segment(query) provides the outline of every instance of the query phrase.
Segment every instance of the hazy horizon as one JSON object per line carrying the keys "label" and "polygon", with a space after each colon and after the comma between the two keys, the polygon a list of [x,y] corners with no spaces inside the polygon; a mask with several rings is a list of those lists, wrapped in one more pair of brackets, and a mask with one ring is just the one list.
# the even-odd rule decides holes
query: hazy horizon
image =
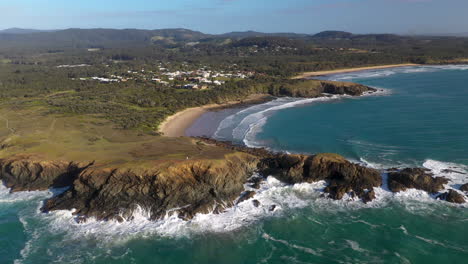
{"label": "hazy horizon", "polygon": [[[0,28],[0,34],[4,31],[13,30],[28,30],[42,32],[50,32],[67,30],[71,29],[88,30],[99,29],[122,30],[154,30],[177,29],[182,29],[196,31],[200,32],[204,34],[219,35],[232,33],[255,32],[269,34],[278,34],[285,33],[311,35],[317,34],[326,31],[340,31],[342,30],[330,29],[324,29],[320,31],[316,32],[307,32],[285,31],[258,31],[249,29],[245,30],[229,31],[218,33],[210,33],[193,29],[187,28],[124,28],[97,27],[85,28],[73,28],[75,27],[67,28],[46,29],[38,28],[32,28],[12,27],[9,28]],[[406,36],[425,36],[423,35],[432,36],[468,36],[468,30],[465,32],[453,32],[419,33],[403,33],[381,32],[360,32],[362,33],[348,32],[359,35],[372,34],[392,34]]]}
{"label": "hazy horizon", "polygon": [[155,29],[172,28],[185,28],[211,34],[250,30],[269,33],[288,32],[311,34],[327,30],[347,31],[359,34],[370,33],[421,34],[443,34],[466,33],[468,24],[468,18],[464,14],[468,7],[468,1],[460,0],[291,0],[287,1],[271,0],[248,1],[244,0],[202,0],[195,3],[185,0],[176,0],[169,2],[141,0],[129,1],[117,0],[113,1],[105,0],[96,3],[90,0],[72,1],[49,0],[46,4],[39,0],[19,0],[14,3],[0,3],[0,9],[4,10],[0,23],[4,29],[17,28],[48,30],[58,30],[72,28]]}

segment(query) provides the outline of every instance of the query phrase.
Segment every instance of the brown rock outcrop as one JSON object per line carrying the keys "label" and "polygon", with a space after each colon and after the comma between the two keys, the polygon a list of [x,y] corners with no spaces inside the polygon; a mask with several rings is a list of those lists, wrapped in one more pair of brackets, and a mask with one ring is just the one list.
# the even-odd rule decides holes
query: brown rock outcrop
{"label": "brown rock outcrop", "polygon": [[55,162],[43,161],[39,161],[30,157],[15,157],[13,158],[0,160],[0,178],[7,188],[11,188],[11,192],[24,191],[46,190],[50,188],[59,188],[69,186],[73,183],[74,179],[86,168],[93,163],[79,163],[59,161]]}
{"label": "brown rock outcrop", "polygon": [[441,177],[433,177],[433,174],[428,171],[428,170],[420,168],[407,168],[400,171],[390,172],[388,175],[388,183],[389,187],[392,192],[397,192],[404,191],[411,188],[422,190],[432,194],[436,193],[443,189],[444,189],[444,184],[448,184],[448,179]]}
{"label": "brown rock outcrop", "polygon": [[62,194],[47,200],[42,210],[47,211],[76,208],[75,214],[105,220],[121,217],[129,219],[134,211],[138,206],[144,209],[149,215],[151,219],[158,219],[162,217],[170,210],[177,211],[182,218],[191,218],[197,213],[220,212],[225,208],[233,205],[233,201],[244,191],[244,184],[254,171],[258,162],[257,158],[246,154],[228,156],[224,161],[205,161],[191,162],[156,171],[151,171],[137,174],[129,170],[97,169],[87,169],[75,180],[71,188]]}
{"label": "brown rock outcrop", "polygon": [[322,93],[336,94],[345,95],[358,96],[362,95],[366,92],[373,92],[377,91],[376,89],[363,85],[355,83],[345,82],[323,81],[321,83],[322,89]]}
{"label": "brown rock outcrop", "polygon": [[468,183],[464,184],[460,187],[460,190],[464,192],[468,192]]}
{"label": "brown rock outcrop", "polygon": [[303,182],[315,182],[325,180],[330,184],[325,188],[325,192],[329,194],[332,199],[341,199],[347,193],[352,191],[360,198],[365,198],[368,202],[375,197],[366,194],[375,188],[382,185],[382,179],[379,171],[352,163],[337,154],[320,154],[312,156],[279,154],[275,158],[266,158],[260,166],[264,174],[270,174],[275,176],[281,181],[292,184]]}
{"label": "brown rock outcrop", "polygon": [[453,190],[449,190],[449,191],[439,195],[437,198],[438,199],[444,200],[451,203],[455,203],[460,204],[465,203],[465,201],[464,196]]}
{"label": "brown rock outcrop", "polygon": [[[325,180],[328,184],[324,191],[333,199],[342,199],[345,194],[359,197],[366,203],[375,199],[374,187],[382,186],[382,179],[379,171],[352,163],[338,154],[319,154],[311,156],[301,155],[277,154],[261,149],[252,149],[227,143],[222,143],[206,139],[199,139],[208,144],[214,144],[236,151],[216,160],[195,160],[169,164],[142,171],[119,168],[108,168],[100,164],[57,161],[53,162],[39,161],[31,157],[19,156],[0,160],[0,179],[12,192],[39,190],[69,186],[70,188],[63,193],[47,200],[42,208],[44,212],[58,210],[74,210],[78,221],[85,221],[89,216],[102,220],[115,219],[119,220],[130,219],[138,206],[146,211],[150,219],[160,219],[170,212],[177,212],[183,219],[191,219],[196,213],[221,212],[228,207],[254,197],[255,191],[244,191],[244,184],[249,183],[251,187],[258,188],[265,176],[273,176],[287,184],[310,183]],[[438,193],[449,180],[441,177],[435,178],[427,169],[414,169],[392,170],[389,174],[388,182],[391,190],[396,192],[412,188],[424,190],[430,193]],[[460,203],[464,202],[463,196],[456,192],[450,191],[438,197],[451,202]],[[259,206],[261,202],[254,200],[254,205]],[[257,171],[260,175],[251,177]]]}
{"label": "brown rock outcrop", "polygon": [[137,172],[129,169],[113,169],[91,164],[79,164],[60,161],[54,162],[41,162],[22,157],[0,160],[0,178],[12,191],[35,190],[44,190],[50,188],[70,186],[64,193],[49,199],[45,202],[42,211],[67,210],[76,209],[74,213],[79,221],[85,221],[89,216],[102,220],[116,219],[118,220],[131,219],[134,210],[139,207],[145,210],[151,219],[158,219],[165,216],[168,211],[176,212],[185,219],[190,219],[197,213],[220,212],[229,207],[238,199],[239,202],[253,197],[255,191],[244,192],[244,184],[250,179],[256,186],[263,178],[250,178],[255,171],[259,171],[264,175],[272,175],[290,184],[326,180],[329,184],[325,191],[334,199],[341,199],[345,193],[352,191],[367,202],[375,197],[372,193],[373,187],[382,185],[379,172],[349,162],[339,155],[331,154],[321,154],[313,156],[274,154],[261,150],[246,149],[248,151],[231,154],[220,160],[212,160],[188,161],[156,169]]}
{"label": "brown rock outcrop", "polygon": [[370,202],[376,198],[376,195],[374,190],[372,190],[367,192],[363,195],[363,197],[362,198],[364,203],[366,203],[366,204]]}
{"label": "brown rock outcrop", "polygon": [[341,95],[345,95],[358,96],[362,95],[367,92],[373,92],[377,91],[376,89],[360,84],[349,82],[340,82],[321,80],[293,80],[281,86],[277,89],[273,89],[269,91],[270,95],[279,97],[286,96],[290,97],[311,98],[324,97],[324,93],[328,94]]}
{"label": "brown rock outcrop", "polygon": [[236,203],[237,204],[241,203],[242,202],[252,198],[256,193],[255,191],[245,191],[239,198]]}

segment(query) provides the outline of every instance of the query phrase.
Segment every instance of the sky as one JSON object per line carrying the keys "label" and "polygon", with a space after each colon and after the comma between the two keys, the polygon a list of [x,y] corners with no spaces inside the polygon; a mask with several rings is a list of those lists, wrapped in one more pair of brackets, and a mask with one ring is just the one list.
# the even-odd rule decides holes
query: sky
{"label": "sky", "polygon": [[438,34],[443,33],[468,33],[468,0],[168,0],[134,0],[130,1],[118,0],[0,0],[0,29],[15,27],[39,29],[90,28],[138,28],[142,29],[183,28],[201,31],[205,33],[220,33],[251,30],[265,32],[282,32],[315,33],[325,30],[341,30],[356,33]]}

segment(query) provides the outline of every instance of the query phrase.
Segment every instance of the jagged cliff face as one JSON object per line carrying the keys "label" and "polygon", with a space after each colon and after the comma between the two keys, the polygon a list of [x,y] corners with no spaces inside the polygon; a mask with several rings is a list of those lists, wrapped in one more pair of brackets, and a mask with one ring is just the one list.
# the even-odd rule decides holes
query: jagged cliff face
{"label": "jagged cliff face", "polygon": [[332,199],[342,199],[345,194],[349,193],[362,199],[367,202],[373,199],[373,188],[378,187],[382,185],[382,179],[379,171],[352,163],[337,154],[320,154],[312,156],[279,154],[275,157],[263,160],[261,166],[266,174],[276,175],[281,180],[288,183],[315,182],[324,180],[329,183],[325,190]]}
{"label": "jagged cliff face", "polygon": [[[187,219],[191,218],[197,213],[220,212],[227,207],[232,206],[234,201],[244,192],[244,185],[252,174],[257,171],[266,176],[273,175],[286,183],[313,182],[323,180],[329,181],[330,185],[326,190],[333,199],[341,199],[344,194],[353,190],[362,199],[373,187],[382,185],[378,171],[361,167],[347,161],[340,156],[332,154],[322,154],[314,156],[273,154],[263,150],[253,149],[222,143],[216,143],[221,147],[228,147],[239,152],[227,155],[223,160],[208,160],[188,161],[165,167],[138,172],[127,169],[104,168],[91,163],[49,162],[37,161],[28,157],[17,157],[0,161],[1,172],[0,176],[3,181],[12,191],[39,190],[69,186],[67,191],[46,201],[42,209],[46,211],[75,209],[74,213],[81,219],[92,217],[102,220],[115,219],[119,220],[130,219],[134,210],[139,206],[147,211],[152,219],[158,219],[165,216],[168,210],[175,209],[180,216]],[[206,140],[209,144],[216,141]]]}
{"label": "jagged cliff face", "polygon": [[[258,188],[262,178],[249,179],[255,171],[264,176],[271,175],[284,182],[291,184],[307,182],[327,181],[328,185],[324,191],[331,199],[342,199],[345,194],[360,198],[364,202],[372,201],[375,197],[374,188],[382,185],[382,179],[379,171],[352,163],[337,154],[318,154],[313,156],[280,154],[271,153],[262,149],[252,149],[206,139],[205,143],[231,149],[235,152],[217,160],[190,160],[157,167],[142,171],[127,169],[110,168],[90,162],[79,163],[59,161],[49,162],[42,161],[26,156],[19,156],[0,160],[0,178],[12,192],[21,191],[44,190],[49,188],[70,187],[66,191],[45,201],[42,211],[67,210],[75,209],[74,213],[79,221],[85,220],[89,217],[94,217],[100,220],[130,220],[135,209],[139,207],[146,211],[151,219],[160,219],[170,212],[177,212],[183,219],[190,219],[197,213],[221,212],[226,208],[234,205],[235,199],[244,200],[250,198],[256,193],[252,191],[244,192],[244,184],[249,182],[253,188]],[[442,178],[434,178],[421,169],[407,169],[391,172],[389,176],[389,186],[395,192],[409,188],[421,189],[432,193],[441,190],[447,180]],[[455,192],[440,195],[439,198],[452,202],[465,202]]]}
{"label": "jagged cliff face", "polygon": [[91,163],[79,163],[59,161],[40,161],[28,156],[20,156],[12,158],[0,160],[0,178],[8,189],[10,187],[12,192],[23,191],[27,191],[46,190],[50,188],[60,188],[70,186],[81,171],[91,165]]}
{"label": "jagged cliff face", "polygon": [[102,220],[114,219],[121,220],[131,218],[133,211],[139,206],[150,214],[151,219],[157,219],[163,217],[168,210],[176,208],[180,216],[184,218],[191,218],[197,213],[220,212],[225,208],[231,206],[233,201],[244,191],[244,184],[257,168],[259,161],[258,157],[245,153],[228,154],[223,160],[210,160],[188,161],[141,172],[137,172],[127,169],[102,168],[91,163],[78,164],[60,161],[50,162],[37,161],[29,157],[16,157],[0,161],[1,174],[0,178],[12,192],[21,191],[45,190],[49,188],[70,187],[67,191],[46,201],[42,209],[43,211],[64,210],[76,209],[75,214],[81,218],[92,217]]}
{"label": "jagged cliff face", "polygon": [[147,211],[152,219],[162,218],[168,210],[178,208],[179,215],[185,218],[190,218],[197,213],[207,213],[214,210],[220,211],[231,204],[244,190],[243,185],[255,170],[258,161],[256,157],[246,154],[238,154],[236,155],[228,155],[223,161],[202,161],[186,162],[162,169],[146,171],[138,174],[130,170],[90,168],[82,172],[73,183],[72,187],[64,193],[48,200],[42,210],[47,211],[75,208],[78,215],[91,216],[104,220],[115,218],[121,220],[130,218],[133,211],[138,206]]}

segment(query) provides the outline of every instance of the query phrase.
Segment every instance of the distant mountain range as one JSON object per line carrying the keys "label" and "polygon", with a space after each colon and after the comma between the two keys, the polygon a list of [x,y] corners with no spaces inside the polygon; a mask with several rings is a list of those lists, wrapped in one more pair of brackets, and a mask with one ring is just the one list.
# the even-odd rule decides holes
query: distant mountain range
{"label": "distant mountain range", "polygon": [[57,31],[55,30],[42,30],[32,29],[14,28],[10,28],[8,29],[0,30],[0,34],[26,34],[44,32],[48,32]]}
{"label": "distant mountain range", "polygon": [[[232,32],[221,34],[216,35],[210,34],[206,34],[199,32],[196,33],[206,36],[216,36],[226,38],[237,38],[256,37],[275,36],[293,38],[298,38],[310,36],[325,38],[349,38],[355,35],[355,34],[349,32],[341,31],[325,31],[315,34],[306,34],[285,32],[283,33],[268,33],[253,31],[242,31],[238,32]],[[76,28],[61,30],[42,30],[36,29],[14,28],[7,28],[9,29],[0,30],[0,34],[25,34],[47,32],[55,32],[75,30],[88,31],[103,30],[114,31],[118,31],[125,32],[123,31],[156,32],[163,32],[167,33],[172,31],[182,33],[193,32],[197,32],[191,30],[179,28],[173,29],[144,30],[136,29],[103,29],[99,28],[95,29],[80,29]],[[441,36],[461,36],[465,37],[468,36],[468,32],[461,33],[450,33],[428,34],[418,34],[418,35]],[[371,34],[374,35],[389,35],[387,34]],[[363,35],[372,35],[370,34],[360,34]]]}
{"label": "distant mountain range", "polygon": [[468,37],[468,32],[464,33],[460,33],[446,34],[440,34],[438,35],[444,36],[448,36],[463,37]]}
{"label": "distant mountain range", "polygon": [[[390,34],[354,34],[349,32],[339,31],[326,31],[315,34],[281,33],[265,33],[252,31],[238,32],[233,32],[222,34],[207,34],[197,31],[179,28],[173,29],[144,30],[136,29],[76,29],[74,28],[62,30],[38,30],[30,29],[12,28],[0,31],[0,47],[74,48],[107,47],[141,46],[150,44],[173,45],[177,45],[187,43],[211,43],[215,44],[230,43],[244,39],[261,38],[279,38],[302,41],[313,41],[317,43],[330,42],[341,42],[345,41],[362,42],[373,42],[398,43],[406,41],[413,37]],[[243,41],[242,45],[258,42],[259,41]],[[276,39],[271,41],[276,43],[281,40]],[[468,33],[456,35],[464,35],[468,36]]]}

